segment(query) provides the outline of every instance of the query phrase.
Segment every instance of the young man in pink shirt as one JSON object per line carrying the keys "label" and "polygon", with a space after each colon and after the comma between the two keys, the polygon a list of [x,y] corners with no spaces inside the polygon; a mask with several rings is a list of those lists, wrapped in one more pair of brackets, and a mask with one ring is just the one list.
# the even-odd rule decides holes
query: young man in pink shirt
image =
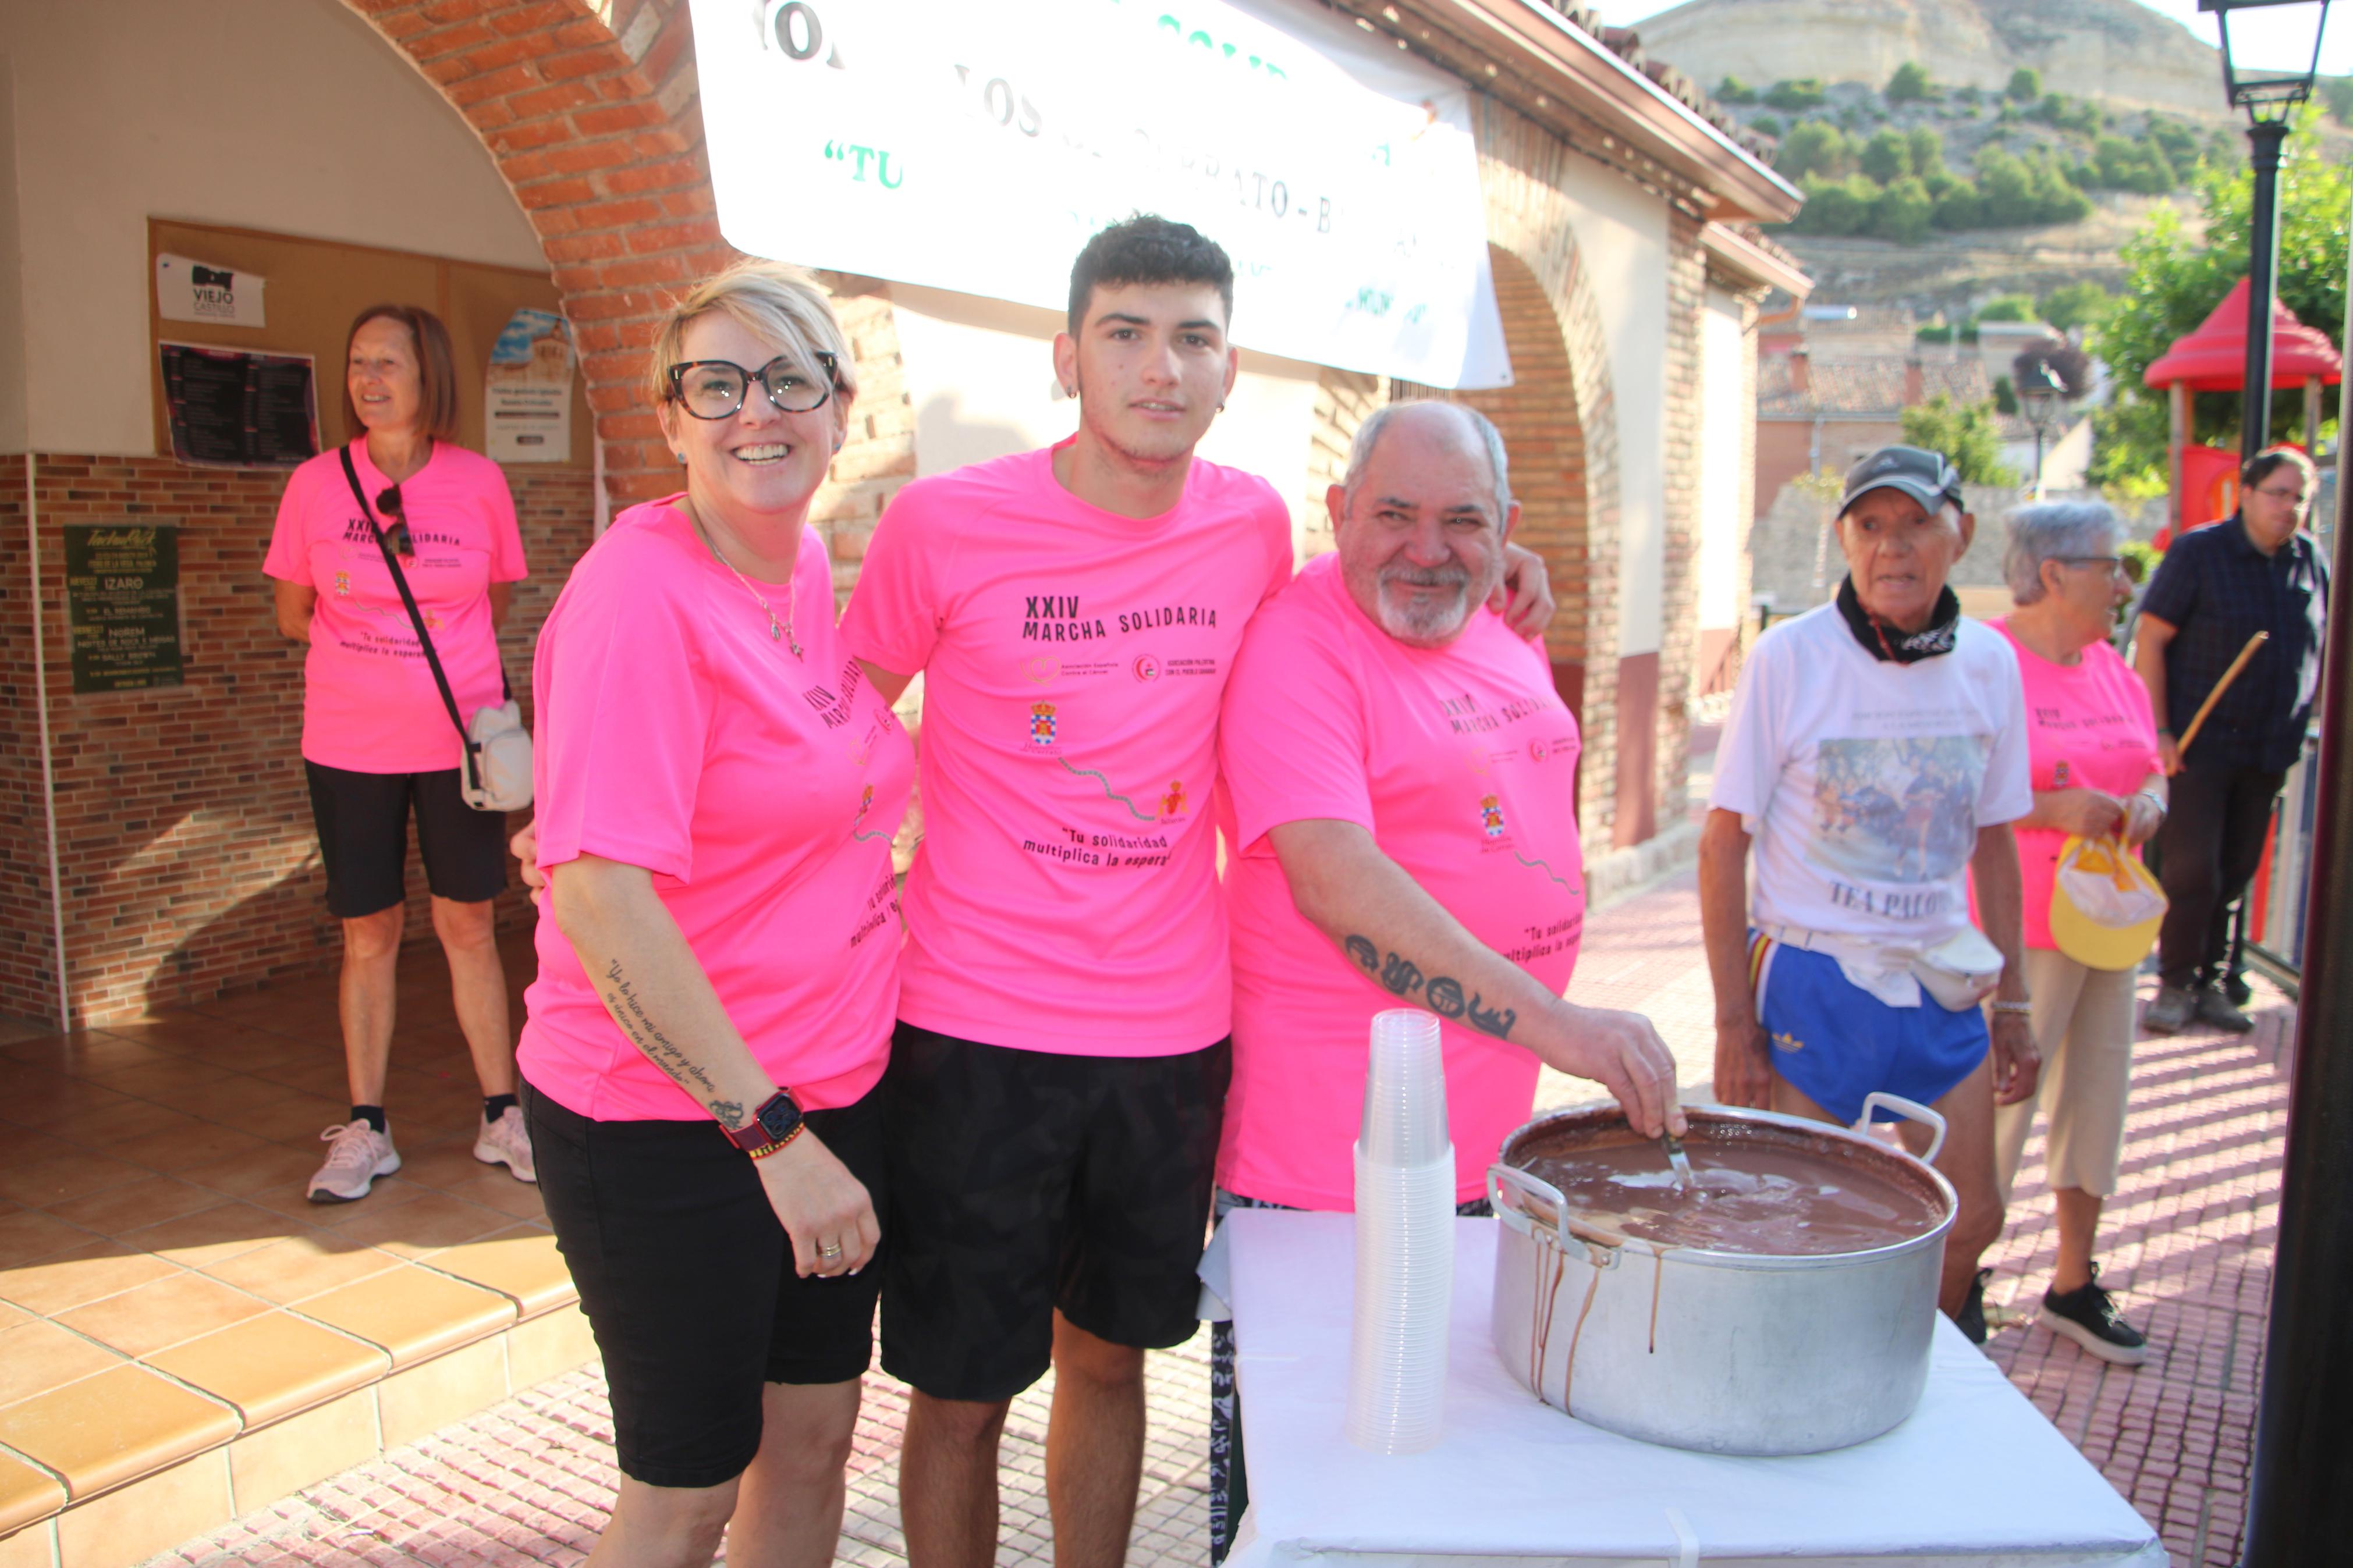
{"label": "young man in pink shirt", "polygon": [[900,1503],[916,1568],[988,1568],[996,1557],[997,1440],[1011,1396],[1056,1368],[1047,1471],[1058,1563],[1065,1568],[1111,1568],[1124,1560],[1142,1462],[1145,1350],[1180,1343],[1194,1332],[1198,1267],[1229,1067],[1230,983],[1213,824],[1218,710],[1245,624],[1292,574],[1289,510],[1266,481],[1192,456],[1235,381],[1231,267],[1222,250],[1187,226],[1140,216],[1098,234],[1078,258],[1055,372],[1080,405],[1081,428],[1068,442],[909,484],[883,516],[842,625],[846,640],[886,698],[922,670],[926,681],[919,774],[927,833],[905,887],[909,942],[888,1095],[894,1181],[881,1331],[883,1366],[913,1386],[902,1455]]}
{"label": "young man in pink shirt", "polygon": [[[1574,796],[1579,735],[1540,650],[1484,608],[1516,517],[1500,436],[1477,412],[1443,403],[1403,403],[1378,409],[1358,432],[1345,482],[1327,494],[1338,549],[1311,563],[1253,620],[1225,697],[1219,750],[1235,819],[1227,882],[1233,932],[1233,1074],[1218,1165],[1219,1205],[1348,1210],[1369,1021],[1400,1004],[1440,1015],[1459,1202],[1482,1213],[1485,1171],[1506,1136],[1529,1118],[1541,1065],[1603,1083],[1646,1136],[1682,1126],[1672,1057],[1646,1018],[1565,1002],[1586,911]],[[1219,1324],[1213,1345],[1212,1560],[1222,1559],[1245,1500],[1229,1331]]]}

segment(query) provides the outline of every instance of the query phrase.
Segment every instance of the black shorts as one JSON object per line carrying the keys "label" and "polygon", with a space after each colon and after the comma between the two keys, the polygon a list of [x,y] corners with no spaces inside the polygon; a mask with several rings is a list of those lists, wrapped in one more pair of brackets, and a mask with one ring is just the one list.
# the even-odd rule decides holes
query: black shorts
{"label": "black shorts", "polygon": [[[581,1117],[524,1084],[522,1089],[543,1203],[605,1363],[621,1472],[648,1485],[705,1489],[741,1475],[757,1453],[763,1430],[763,1384],[831,1384],[860,1379],[871,1361],[873,1315],[883,1276],[880,1258],[854,1276],[800,1278],[788,1239],[769,1205],[754,1163],[711,1121],[598,1121]],[[880,1090],[846,1108],[808,1112],[808,1127],[868,1189],[880,1214],[887,1197]]]}
{"label": "black shorts", "polygon": [[1172,1057],[1101,1058],[1037,1052],[963,1041],[901,1022],[885,1080],[893,1205],[883,1224],[891,1247],[881,1331],[883,1368],[932,1397],[984,1402],[1008,1399],[1036,1381],[1050,1365],[1053,1311],[1106,1342],[1147,1349],[1180,1344],[1197,1331],[1198,1279],[1231,1061],[1230,1041]]}
{"label": "black shorts", "polygon": [[421,854],[430,892],[453,902],[480,902],[494,898],[507,887],[506,817],[502,813],[476,811],[464,804],[458,769],[416,773],[370,773],[328,767],[304,759],[311,802],[327,878],[330,911],[339,919],[357,919],[405,903],[407,821],[413,806]]}

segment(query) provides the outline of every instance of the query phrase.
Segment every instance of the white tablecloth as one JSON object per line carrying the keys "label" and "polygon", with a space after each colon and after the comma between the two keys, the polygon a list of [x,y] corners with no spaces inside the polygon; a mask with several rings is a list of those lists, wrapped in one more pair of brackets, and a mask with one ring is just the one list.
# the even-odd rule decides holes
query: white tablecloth
{"label": "white tablecloth", "polygon": [[1927,1389],[1914,1416],[1889,1435],[1839,1452],[1777,1459],[1711,1456],[1640,1443],[1578,1422],[1538,1402],[1509,1376],[1491,1345],[1488,1324],[1497,1222],[1459,1220],[1445,1438],[1435,1450],[1404,1458],[1368,1455],[1342,1436],[1352,1271],[1351,1216],[1243,1210],[1229,1215],[1205,1278],[1220,1272],[1238,1338],[1250,1503],[1230,1563],[1239,1568],[1324,1557],[1388,1568],[1431,1568],[1465,1559],[1508,1557],[1577,1563],[1722,1564],[1759,1562],[1989,1568],[2164,1568],[2168,1557],[2148,1525],[1950,1322],[1940,1322]]}

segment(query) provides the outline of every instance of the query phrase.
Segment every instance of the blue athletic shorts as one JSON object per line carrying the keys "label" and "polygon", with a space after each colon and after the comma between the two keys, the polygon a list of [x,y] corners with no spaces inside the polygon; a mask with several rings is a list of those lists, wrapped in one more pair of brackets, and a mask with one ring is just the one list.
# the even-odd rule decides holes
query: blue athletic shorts
{"label": "blue athletic shorts", "polygon": [[1841,1122],[1852,1124],[1861,1114],[1865,1095],[1879,1089],[1930,1105],[1964,1080],[1986,1056],[1991,1042],[1981,1009],[1947,1010],[1925,993],[1917,1008],[1892,1007],[1848,980],[1835,959],[1751,933],[1751,966],[1757,979],[1758,1016],[1769,1037],[1774,1070]]}

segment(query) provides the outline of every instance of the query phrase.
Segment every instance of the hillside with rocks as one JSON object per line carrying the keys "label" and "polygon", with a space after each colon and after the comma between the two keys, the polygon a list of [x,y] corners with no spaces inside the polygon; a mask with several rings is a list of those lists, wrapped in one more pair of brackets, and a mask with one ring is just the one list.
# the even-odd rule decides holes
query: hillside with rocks
{"label": "hillside with rocks", "polygon": [[2179,23],[2129,0],[1694,0],[1641,23],[1642,47],[1711,88],[1726,74],[1762,84],[1807,79],[1881,86],[1906,63],[1918,63],[1940,82],[1999,93],[2020,67],[2036,69],[2048,83],[2121,107],[2151,108],[2219,121],[2223,90],[2217,53]]}
{"label": "hillside with rocks", "polygon": [[[2239,123],[2223,110],[2219,55],[2177,22],[2128,0],[1694,0],[1641,22],[1631,47],[1688,79],[1810,198],[1798,224],[1770,231],[1817,279],[1816,300],[1907,308],[1919,316],[1963,320],[1991,298],[2089,280],[2113,289],[2124,280],[2118,248],[2161,200],[2194,207],[2193,184],[2201,161],[2234,163],[2247,155]],[[2323,133],[2338,157],[2348,151],[2346,127],[2329,121]]]}

